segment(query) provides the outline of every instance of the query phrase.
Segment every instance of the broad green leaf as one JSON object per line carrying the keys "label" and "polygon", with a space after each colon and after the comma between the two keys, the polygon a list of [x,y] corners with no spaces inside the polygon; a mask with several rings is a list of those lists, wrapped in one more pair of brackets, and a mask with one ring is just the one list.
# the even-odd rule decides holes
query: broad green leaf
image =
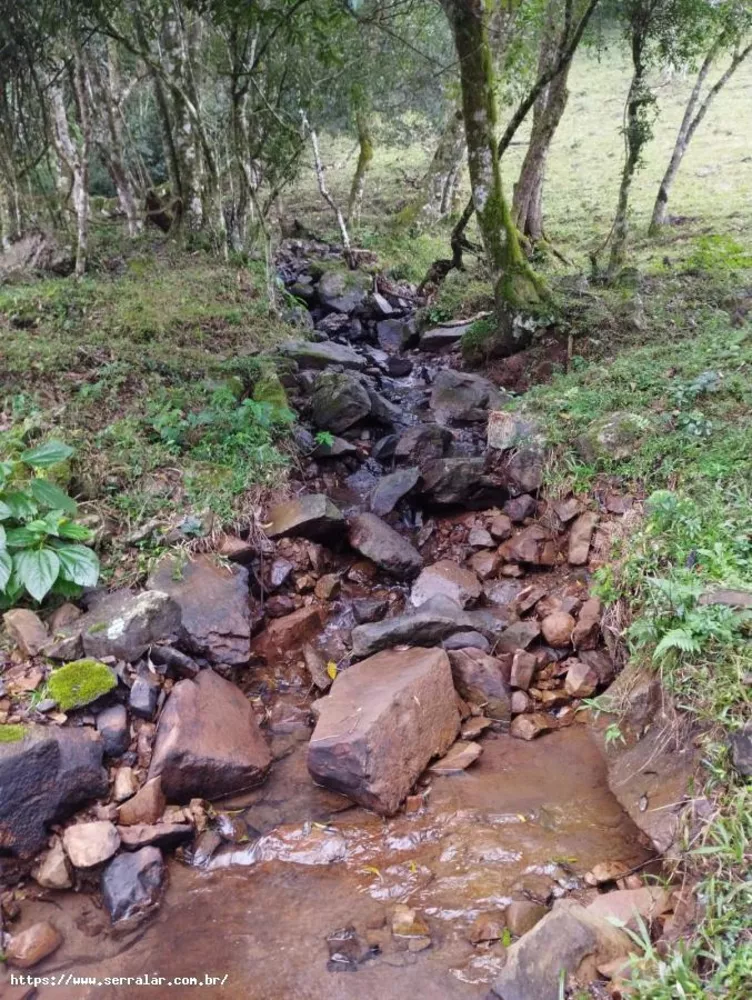
{"label": "broad green leaf", "polygon": [[26,519],[34,517],[37,512],[37,504],[25,493],[21,491],[9,491],[4,494],[4,501],[10,511],[10,516],[19,519]]}
{"label": "broad green leaf", "polygon": [[10,578],[13,566],[11,555],[6,551],[0,549],[0,591],[4,590]]}
{"label": "broad green leaf", "polygon": [[15,549],[27,548],[35,544],[39,541],[39,536],[25,527],[20,528],[12,528],[7,530],[6,535],[6,544],[8,548]]}
{"label": "broad green leaf", "polygon": [[56,552],[49,548],[40,549],[24,550],[17,553],[14,558],[15,572],[19,581],[23,584],[30,595],[40,603],[53,585],[60,571],[60,561]]}
{"label": "broad green leaf", "polygon": [[10,518],[12,514],[10,507],[4,501],[0,501],[0,521]]}
{"label": "broad green leaf", "polygon": [[51,510],[44,516],[43,520],[49,533],[55,536],[59,536],[60,525],[65,519],[65,515],[63,511],[59,510]]}
{"label": "broad green leaf", "polygon": [[99,575],[99,562],[95,553],[90,549],[81,545],[58,546],[55,551],[60,563],[60,575],[70,581],[81,586],[94,586],[97,582]]}
{"label": "broad green leaf", "polygon": [[0,551],[6,550],[7,545],[7,541],[6,534],[5,530],[0,523]]}
{"label": "broad green leaf", "polygon": [[37,478],[31,480],[30,487],[31,492],[38,503],[50,509],[64,511],[71,514],[75,514],[77,510],[77,503],[57,486],[45,479]]}
{"label": "broad green leaf", "polygon": [[49,527],[46,521],[42,519],[36,519],[29,522],[25,525],[25,528],[36,536],[37,540],[40,540],[49,533]]}
{"label": "broad green leaf", "polygon": [[59,441],[51,440],[41,445],[24,452],[20,457],[23,462],[34,467],[46,468],[64,461],[73,454],[73,448]]}
{"label": "broad green leaf", "polygon": [[64,520],[58,526],[58,533],[60,537],[76,541],[87,541],[91,539],[93,535],[92,531],[82,525],[70,521]]}

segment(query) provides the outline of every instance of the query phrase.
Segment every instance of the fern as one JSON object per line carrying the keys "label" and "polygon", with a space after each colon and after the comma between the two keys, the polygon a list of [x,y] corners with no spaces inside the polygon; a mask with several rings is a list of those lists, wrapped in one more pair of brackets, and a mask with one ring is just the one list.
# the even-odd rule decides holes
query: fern
{"label": "fern", "polygon": [[674,628],[665,633],[656,647],[652,657],[656,660],[661,660],[670,650],[677,650],[684,653],[699,653],[701,650],[701,646],[695,636],[685,629],[679,628]]}

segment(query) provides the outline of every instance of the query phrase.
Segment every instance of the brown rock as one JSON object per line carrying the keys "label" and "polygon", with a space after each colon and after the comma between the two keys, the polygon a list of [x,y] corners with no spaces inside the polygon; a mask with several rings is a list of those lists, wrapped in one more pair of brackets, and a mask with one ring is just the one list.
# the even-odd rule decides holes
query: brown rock
{"label": "brown rock", "polygon": [[475,945],[485,942],[494,941],[501,939],[506,926],[503,913],[498,912],[496,913],[482,913],[475,920],[468,931],[468,940]]}
{"label": "brown rock", "polygon": [[509,539],[512,533],[512,522],[510,517],[506,514],[500,514],[494,517],[489,527],[489,531],[494,538],[500,542]]}
{"label": "brown rock", "polygon": [[513,716],[525,713],[529,711],[532,704],[532,700],[526,692],[521,690],[516,690],[512,692],[511,701],[511,712]]}
{"label": "brown rock", "polygon": [[473,572],[482,580],[486,580],[496,575],[499,569],[501,563],[501,559],[497,551],[486,551],[475,552],[468,561],[468,565]]}
{"label": "brown rock", "polygon": [[547,643],[555,648],[563,648],[570,644],[573,631],[576,623],[574,618],[566,612],[559,611],[545,617],[541,624],[541,630]]}
{"label": "brown rock", "polygon": [[517,535],[502,544],[500,551],[503,558],[511,562],[527,563],[532,565],[553,566],[555,562],[556,552],[554,543],[548,532],[540,525],[532,524]]}
{"label": "brown rock", "polygon": [[118,827],[122,845],[127,850],[138,850],[143,847],[152,845],[162,848],[170,848],[192,837],[195,828],[189,823],[163,822],[154,824],[137,824]]}
{"label": "brown rock", "polygon": [[67,855],[74,867],[87,869],[96,866],[114,855],[120,845],[120,838],[114,825],[108,821],[94,821],[81,823],[70,826],[63,832],[63,845]]}
{"label": "brown rock", "polygon": [[263,781],[271,765],[271,757],[250,703],[238,688],[208,668],[198,674],[195,680],[185,679],[175,685],[160,716],[149,773],[149,779],[161,775],[163,792],[170,801],[181,803],[194,798],[214,799],[249,789]]}
{"label": "brown rock", "polygon": [[579,660],[568,660],[569,666],[565,681],[565,690],[573,698],[587,698],[594,694],[598,686],[599,680],[597,672],[589,665]]}
{"label": "brown rock", "polygon": [[578,616],[577,623],[572,634],[572,641],[576,649],[595,650],[600,638],[600,624],[602,609],[601,601],[595,597],[589,599],[583,603]]}
{"label": "brown rock", "polygon": [[568,552],[568,560],[571,565],[587,565],[593,532],[600,519],[597,513],[588,511],[580,515],[573,524],[570,532]]}
{"label": "brown rock", "polygon": [[281,538],[291,536],[303,537],[311,540],[326,542],[340,537],[344,534],[345,524],[343,516],[336,506],[324,494],[308,494],[276,506],[269,512],[268,524],[264,527],[269,538]]}
{"label": "brown rock", "polygon": [[531,585],[522,589],[516,597],[514,602],[516,610],[520,614],[524,614],[533,609],[546,595],[546,591],[541,587],[535,585]]}
{"label": "brown rock", "polygon": [[476,743],[457,741],[442,758],[430,766],[429,771],[435,774],[444,775],[459,773],[465,770],[478,759],[482,752],[482,747]]}
{"label": "brown rock", "polygon": [[471,740],[478,737],[488,728],[493,724],[493,721],[483,716],[475,716],[463,721],[461,732],[462,740]]}
{"label": "brown rock", "polygon": [[504,505],[503,509],[505,514],[515,523],[520,523],[524,522],[526,518],[532,517],[535,513],[537,508],[537,504],[533,497],[528,494],[522,494],[509,500]]}
{"label": "brown rock", "polygon": [[58,630],[64,628],[79,619],[83,614],[82,610],[70,602],[65,602],[53,611],[47,622],[49,633],[54,636]]}
{"label": "brown rock", "polygon": [[422,570],[412,588],[410,600],[414,607],[418,607],[433,597],[440,595],[448,597],[464,609],[479,598],[482,590],[480,582],[472,570],[464,568],[450,560],[441,560]]}
{"label": "brown rock", "polygon": [[311,645],[310,643],[306,643],[303,648],[304,663],[313,683],[320,691],[327,691],[331,686],[333,679],[329,674],[327,670],[327,662],[325,657],[322,652]]}
{"label": "brown rock", "polygon": [[72,884],[65,853],[61,841],[55,838],[50,848],[42,857],[33,872],[33,877],[41,887],[52,889],[62,889],[69,888]]}
{"label": "brown rock", "polygon": [[134,771],[131,767],[123,766],[116,771],[115,778],[113,783],[112,796],[113,800],[118,803],[130,798],[136,794],[138,787]]}
{"label": "brown rock", "polygon": [[385,571],[400,579],[408,579],[418,575],[422,566],[422,557],[409,541],[374,514],[366,512],[351,518],[349,526],[349,541],[353,548]]}
{"label": "brown rock", "polygon": [[503,659],[490,656],[477,649],[470,648],[450,651],[449,656],[454,683],[460,695],[469,702],[483,706],[485,714],[493,720],[505,722],[509,721],[511,710],[509,687],[505,675],[509,673],[511,657]]}
{"label": "brown rock", "polygon": [[641,922],[650,923],[671,909],[670,895],[665,889],[655,886],[644,886],[637,889],[618,890],[602,894],[586,907],[587,911],[602,919],[618,921],[633,931],[638,931]]}
{"label": "brown rock", "polygon": [[312,638],[320,631],[324,617],[323,609],[316,605],[310,605],[283,617],[273,619],[261,633],[252,641],[252,651],[271,663],[277,658],[285,656]]}
{"label": "brown rock", "polygon": [[582,511],[582,504],[574,496],[564,500],[556,501],[551,505],[553,510],[561,522],[565,524],[577,517]]}
{"label": "brown rock", "polygon": [[460,727],[448,656],[442,650],[415,648],[404,651],[386,651],[360,662],[338,675],[329,694],[318,702],[319,718],[308,749],[308,768],[315,781],[342,793],[381,814],[393,815],[430,759],[445,752],[454,741]]}
{"label": "brown rock", "polygon": [[597,886],[609,882],[613,882],[629,873],[629,867],[622,861],[607,861],[596,864],[585,876],[584,881],[591,886]]}
{"label": "brown rock", "polygon": [[161,778],[157,777],[148,780],[138,792],[118,809],[118,823],[122,826],[128,826],[138,824],[153,824],[161,817],[166,805],[166,800],[162,788]]}
{"label": "brown rock", "polygon": [[506,908],[504,916],[507,925],[511,933],[519,938],[533,928],[548,912],[546,907],[534,902],[526,900],[513,900]]}
{"label": "brown rock", "polygon": [[46,627],[39,617],[32,611],[20,608],[16,608],[7,612],[3,616],[3,621],[8,634],[24,656],[36,656],[49,640],[49,635]]}
{"label": "brown rock", "polygon": [[616,674],[616,667],[610,655],[605,650],[579,650],[577,656],[578,659],[592,667],[597,672],[599,685],[605,686],[609,684],[613,681]]}
{"label": "brown rock", "polygon": [[23,931],[13,935],[7,947],[5,955],[7,963],[16,968],[26,969],[34,966],[51,954],[62,944],[63,938],[59,931],[51,924],[47,922],[39,922]]}
{"label": "brown rock", "polygon": [[504,630],[498,640],[497,649],[505,653],[513,653],[518,649],[527,649],[541,633],[541,629],[537,622],[528,620],[514,623]]}
{"label": "brown rock", "polygon": [[339,591],[341,585],[339,576],[336,574],[326,574],[317,581],[314,588],[314,594],[318,600],[327,601],[334,597]]}
{"label": "brown rock", "polygon": [[394,910],[391,922],[392,934],[397,937],[430,937],[430,931],[425,921],[416,911],[405,904],[399,903]]}
{"label": "brown rock", "polygon": [[535,656],[523,650],[517,650],[514,655],[512,663],[510,682],[511,686],[519,689],[526,690],[530,687],[531,682],[537,666],[537,661]]}
{"label": "brown rock", "polygon": [[553,720],[549,716],[542,713],[534,713],[530,714],[521,714],[515,717],[512,721],[510,729],[510,734],[514,737],[528,741],[534,739],[542,733],[555,728]]}
{"label": "brown rock", "polygon": [[246,565],[250,564],[256,556],[256,550],[253,544],[234,535],[225,535],[222,540],[218,550],[219,554],[231,561]]}

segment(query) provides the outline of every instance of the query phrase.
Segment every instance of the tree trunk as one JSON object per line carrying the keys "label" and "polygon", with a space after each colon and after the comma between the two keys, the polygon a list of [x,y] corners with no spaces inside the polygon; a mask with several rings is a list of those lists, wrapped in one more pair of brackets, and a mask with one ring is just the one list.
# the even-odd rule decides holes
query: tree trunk
{"label": "tree trunk", "polygon": [[399,222],[420,225],[432,225],[453,213],[457,193],[459,180],[466,153],[466,145],[464,125],[461,108],[454,108],[450,113],[441,134],[429,167],[422,181],[419,196],[401,211]]}
{"label": "tree trunk", "polygon": [[486,25],[486,8],[484,0],[441,0],[453,32],[459,61],[463,111],[473,203],[487,258],[495,278],[495,289],[500,316],[505,321],[504,347],[510,351],[518,350],[520,345],[515,341],[512,322],[508,322],[508,308],[529,306],[539,302],[542,290],[522,252],[511,214],[503,193],[496,135],[496,110],[492,61]]}
{"label": "tree trunk", "polygon": [[21,234],[22,226],[18,185],[12,156],[7,155],[0,143],[0,244],[3,249],[8,249],[11,245]]}
{"label": "tree trunk", "polygon": [[366,109],[362,107],[356,111],[356,123],[359,145],[359,154],[355,172],[352,183],[348,203],[347,220],[359,221],[361,213],[363,197],[367,172],[370,168],[373,157],[373,141],[370,126],[369,116]]}
{"label": "tree trunk", "polygon": [[166,19],[162,35],[163,43],[163,53],[162,64],[167,84],[170,89],[171,101],[170,115],[177,170],[180,180],[181,215],[180,222],[191,232],[197,232],[202,228],[204,220],[204,206],[202,196],[202,167],[200,150],[195,133],[194,121],[187,106],[185,90],[189,59],[188,42],[184,35],[179,12],[175,9]]}

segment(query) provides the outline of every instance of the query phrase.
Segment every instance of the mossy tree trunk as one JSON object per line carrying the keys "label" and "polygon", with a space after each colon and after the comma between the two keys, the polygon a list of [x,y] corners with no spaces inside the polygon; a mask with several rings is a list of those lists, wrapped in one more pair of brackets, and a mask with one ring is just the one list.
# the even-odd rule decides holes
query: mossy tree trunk
{"label": "mossy tree trunk", "polygon": [[370,168],[374,153],[373,140],[370,124],[370,118],[364,100],[361,100],[355,114],[355,119],[359,145],[359,155],[351,186],[348,203],[347,220],[357,222],[360,218],[367,173]]}
{"label": "mossy tree trunk", "polygon": [[440,136],[435,152],[420,186],[420,191],[417,197],[404,208],[400,214],[400,222],[421,225],[431,225],[449,216],[454,210],[460,174],[465,160],[466,148],[465,132],[461,108],[457,107],[451,110]]}

